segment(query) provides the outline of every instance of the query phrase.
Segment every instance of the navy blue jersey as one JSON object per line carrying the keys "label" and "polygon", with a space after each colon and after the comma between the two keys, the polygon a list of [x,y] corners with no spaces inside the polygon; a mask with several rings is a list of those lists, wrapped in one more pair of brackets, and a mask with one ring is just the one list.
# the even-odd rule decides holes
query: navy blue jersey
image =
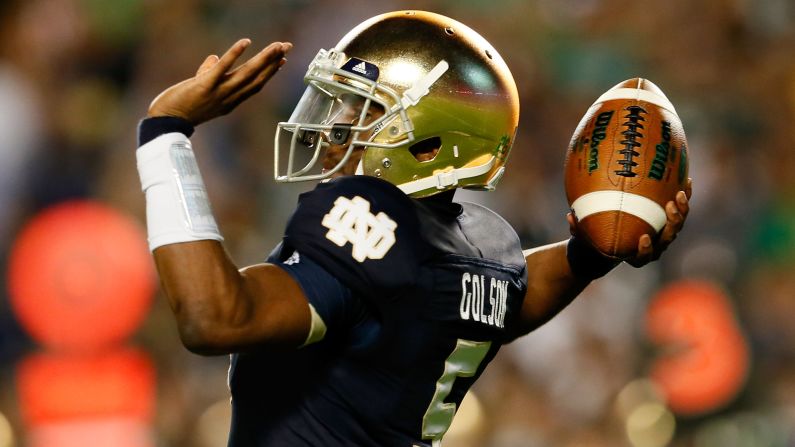
{"label": "navy blue jersey", "polygon": [[504,343],[510,340],[526,292],[526,267],[518,238],[510,226],[498,215],[476,204],[459,204],[433,197],[421,200],[411,199],[391,184],[373,177],[351,176],[324,183],[300,197],[298,207],[289,222],[282,242],[268,260],[281,266],[297,280],[327,328],[323,340],[282,354],[234,354],[229,378],[234,412],[229,446],[429,446],[443,437],[464,395]]}

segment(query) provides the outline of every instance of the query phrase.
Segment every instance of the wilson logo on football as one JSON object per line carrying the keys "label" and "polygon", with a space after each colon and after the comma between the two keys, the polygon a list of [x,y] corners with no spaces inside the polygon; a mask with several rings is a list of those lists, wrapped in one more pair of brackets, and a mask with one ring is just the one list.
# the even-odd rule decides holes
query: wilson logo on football
{"label": "wilson logo on football", "polygon": [[398,224],[382,211],[375,215],[370,211],[370,202],[359,196],[355,196],[351,199],[344,197],[337,198],[332,209],[323,218],[322,225],[330,230],[326,234],[326,238],[342,248],[347,242],[352,244],[352,257],[359,262],[363,262],[367,259],[382,259],[395,242],[395,230]]}

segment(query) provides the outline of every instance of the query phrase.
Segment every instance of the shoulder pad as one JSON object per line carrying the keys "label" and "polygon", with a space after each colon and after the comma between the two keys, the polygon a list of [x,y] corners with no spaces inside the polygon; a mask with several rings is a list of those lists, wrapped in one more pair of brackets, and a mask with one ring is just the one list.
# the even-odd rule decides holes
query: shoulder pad
{"label": "shoulder pad", "polygon": [[365,176],[347,176],[319,184],[315,189],[300,196],[297,208],[288,223],[283,242],[309,257],[353,290],[369,295],[379,294],[391,297],[399,290],[412,284],[415,280],[418,267],[425,254],[418,232],[418,220],[412,201],[401,191],[393,185],[377,178]]}
{"label": "shoulder pad", "polygon": [[474,203],[462,202],[463,212],[458,218],[462,230],[469,241],[479,249],[483,258],[490,259],[502,264],[522,270],[526,265],[519,238],[512,226],[499,215],[486,207]]}

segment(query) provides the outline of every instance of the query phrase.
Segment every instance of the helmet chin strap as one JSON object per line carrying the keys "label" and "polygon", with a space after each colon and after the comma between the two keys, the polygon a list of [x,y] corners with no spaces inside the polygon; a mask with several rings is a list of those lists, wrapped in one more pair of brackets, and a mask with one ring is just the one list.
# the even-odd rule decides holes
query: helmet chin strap
{"label": "helmet chin strap", "polygon": [[422,97],[428,94],[431,86],[449,69],[449,64],[444,60],[440,60],[434,68],[429,71],[426,75],[421,78],[410,88],[404,92],[401,98],[401,104],[404,109],[416,105]]}
{"label": "helmet chin strap", "polygon": [[396,186],[408,195],[421,191],[432,188],[439,190],[447,189],[451,186],[457,186],[460,179],[470,178],[482,175],[490,171],[496,162],[496,157],[492,156],[488,162],[478,166],[470,167],[454,168],[448,171],[440,172],[430,176],[401,184]]}

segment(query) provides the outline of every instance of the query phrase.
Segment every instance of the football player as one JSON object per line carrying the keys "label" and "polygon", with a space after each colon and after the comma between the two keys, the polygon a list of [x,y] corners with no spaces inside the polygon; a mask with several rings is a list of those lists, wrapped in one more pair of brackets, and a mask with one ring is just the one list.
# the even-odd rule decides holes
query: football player
{"label": "football player", "polygon": [[[499,216],[482,206],[452,200],[456,188],[493,190],[504,171],[518,121],[519,103],[515,82],[500,54],[472,29],[447,17],[420,11],[400,11],[373,17],[354,28],[331,50],[319,50],[306,75],[307,88],[289,120],[276,126],[275,181],[320,180],[315,189],[300,196],[283,238],[264,263],[238,269],[226,254],[189,141],[195,126],[228,112],[260,89],[278,70],[292,44],[275,42],[235,68],[250,40],[239,40],[222,57],[208,56],[195,76],[165,90],[153,102],[139,128],[138,168],[146,198],[149,241],[163,286],[177,320],[182,341],[192,351],[204,354],[232,353],[229,382],[233,412],[229,446],[439,446],[464,395],[502,345],[538,327],[563,309],[593,280],[609,272],[618,262],[605,258],[575,238],[522,252],[516,232]],[[633,264],[639,266],[657,258],[681,229],[688,211],[688,193],[682,192],[666,207],[668,221],[659,238],[641,237]]]}

